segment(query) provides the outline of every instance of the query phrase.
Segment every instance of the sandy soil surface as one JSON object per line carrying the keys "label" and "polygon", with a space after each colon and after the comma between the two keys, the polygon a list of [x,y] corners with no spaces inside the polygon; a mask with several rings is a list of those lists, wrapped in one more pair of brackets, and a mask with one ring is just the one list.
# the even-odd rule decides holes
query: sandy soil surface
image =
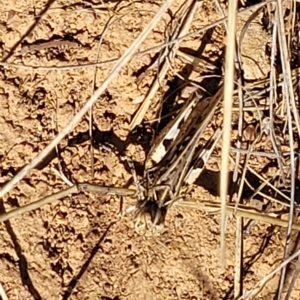
{"label": "sandy soil surface", "polygon": [[[220,217],[175,207],[168,213],[164,232],[158,237],[139,236],[135,231],[131,213],[119,218],[120,199],[114,196],[101,196],[91,193],[82,193],[68,197],[4,223],[0,224],[0,258],[1,282],[10,300],[50,299],[190,299],[232,299],[234,272],[235,238],[235,219],[229,217],[227,232],[227,265],[224,271],[220,268],[219,237]],[[0,130],[1,184],[6,183],[25,165],[34,158],[71,119],[93,93],[93,78],[97,89],[110,70],[111,64],[100,65],[95,74],[95,67],[65,68],[60,67],[93,62],[97,59],[99,41],[109,17],[113,15],[112,2],[90,1],[0,0],[0,51],[2,60],[19,65],[50,67],[44,69],[5,67],[0,70]],[[89,115],[85,116],[80,123],[61,143],[59,149],[28,174],[1,202],[1,212],[8,211],[66,188],[66,184],[55,171],[62,165],[68,178],[74,182],[87,182],[111,186],[134,187],[130,170],[120,158],[123,154],[132,157],[140,175],[148,146],[154,136],[147,122],[136,132],[129,136],[129,123],[138,106],[137,101],[146,93],[153,78],[150,73],[137,86],[136,79],[150,62],[153,55],[145,55],[134,59],[125,67],[93,107],[95,176],[91,176],[91,142],[89,138]],[[257,222],[245,240],[244,286],[246,291],[272,270],[283,256],[285,230]],[[131,11],[132,3],[123,1],[122,6],[128,6],[116,16],[116,20],[105,33],[99,52],[99,61],[118,58],[138,35],[163,1],[142,1],[134,3],[139,12]],[[260,25],[261,14],[249,29],[244,48],[246,79],[262,78],[267,74],[269,63],[265,53],[266,42],[271,40],[271,35]],[[213,61],[223,53],[224,41],[224,28],[218,25],[214,30],[185,41],[182,46],[197,50],[201,44],[204,56]],[[191,193],[203,199],[218,199],[217,194],[220,154],[220,146],[212,155],[210,166],[193,187]],[[221,18],[212,3],[205,2],[196,17],[190,30],[194,30]],[[166,15],[140,48],[145,49],[163,42],[165,24],[170,18]],[[262,290],[257,299],[272,299],[275,295],[279,277],[274,277]],[[166,90],[166,85],[157,94],[145,118],[150,121],[156,117],[160,98]],[[185,64],[177,58],[166,79],[170,81]],[[28,47],[39,43],[60,40],[68,41],[41,49]],[[300,279],[296,287],[292,299],[300,299]],[[177,0],[170,10],[174,13],[185,2]],[[249,17],[250,12],[239,18],[239,27]],[[124,199],[124,207],[134,203],[134,199]],[[36,17],[46,11],[42,17]]]}

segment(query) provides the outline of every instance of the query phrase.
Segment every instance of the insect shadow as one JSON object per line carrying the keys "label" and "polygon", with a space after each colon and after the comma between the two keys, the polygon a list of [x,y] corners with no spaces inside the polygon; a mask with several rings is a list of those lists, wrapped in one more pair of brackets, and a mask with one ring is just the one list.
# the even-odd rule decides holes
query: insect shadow
{"label": "insect shadow", "polygon": [[[33,297],[33,298],[38,300],[42,299],[42,298],[39,292],[34,285],[29,272],[28,269],[28,262],[18,238],[12,226],[10,221],[6,221],[5,224],[6,229],[12,241],[14,249],[18,258],[18,265],[22,282],[23,285],[26,286],[29,292]],[[6,212],[4,205],[2,201],[0,201],[0,214],[2,214]],[[10,261],[11,259],[9,255],[5,258],[12,263],[14,264],[17,262]]]}
{"label": "insect shadow", "polygon": [[[99,250],[103,250],[101,245],[111,228],[115,223],[111,222],[107,227],[98,241],[91,250],[89,256],[86,261],[82,264],[81,268],[77,274],[72,278],[70,282],[66,288],[66,290],[62,297],[63,300],[71,299],[70,298],[71,296],[73,291],[82,277],[86,272],[94,257],[97,253]],[[115,299],[119,299],[117,298],[115,297]]]}

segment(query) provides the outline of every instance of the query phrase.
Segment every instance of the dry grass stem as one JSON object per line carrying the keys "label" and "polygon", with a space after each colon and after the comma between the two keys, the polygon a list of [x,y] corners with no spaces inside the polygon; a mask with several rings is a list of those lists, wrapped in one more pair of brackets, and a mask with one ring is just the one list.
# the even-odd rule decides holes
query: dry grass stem
{"label": "dry grass stem", "polygon": [[228,32],[226,53],[225,64],[224,87],[224,107],[223,136],[223,141],[221,161],[220,193],[221,203],[222,203],[221,214],[220,234],[221,248],[221,265],[225,268],[225,244],[226,202],[228,187],[228,169],[230,146],[231,119],[232,103],[232,98],[234,86],[234,64],[236,39],[235,35],[236,29],[236,21],[237,1],[233,0],[229,1],[228,14]]}

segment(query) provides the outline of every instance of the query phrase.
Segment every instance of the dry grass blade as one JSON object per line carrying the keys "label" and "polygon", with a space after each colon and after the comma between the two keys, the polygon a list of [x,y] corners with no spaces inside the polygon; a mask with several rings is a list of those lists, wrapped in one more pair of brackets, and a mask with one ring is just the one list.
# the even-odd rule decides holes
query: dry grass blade
{"label": "dry grass blade", "polygon": [[[296,178],[295,158],[294,149],[294,140],[293,133],[292,116],[291,111],[293,111],[294,120],[295,120],[298,132],[298,136],[300,136],[300,131],[299,114],[296,105],[292,81],[292,77],[289,56],[286,39],[286,32],[284,23],[283,6],[282,1],[278,0],[276,10],[276,15],[278,22],[278,36],[280,49],[281,61],[283,70],[283,74],[285,78],[283,89],[283,94],[286,101],[286,108],[288,127],[289,140],[290,152],[290,164],[291,184],[291,188],[290,199],[291,197],[290,207],[289,224],[286,235],[286,243],[285,248],[284,259],[288,259],[292,227],[294,215],[295,184]],[[282,269],[277,299],[280,300],[284,285],[286,272],[286,265]]]}
{"label": "dry grass blade", "polygon": [[52,202],[63,198],[71,194],[78,193],[83,191],[87,191],[102,194],[112,194],[124,196],[135,196],[136,192],[135,190],[125,189],[126,188],[106,187],[89,184],[83,183],[85,184],[77,184],[65,189],[61,191],[46,197],[18,208],[6,213],[0,214],[0,222],[4,222],[12,218],[14,218],[23,214],[37,209],[43,206]]}
{"label": "dry grass blade", "polygon": [[8,297],[7,297],[5,292],[1,283],[0,284],[0,295],[2,299],[3,300],[8,300]]}
{"label": "dry grass blade", "polygon": [[[263,213],[254,208],[244,205],[240,205],[237,209],[231,204],[226,204],[225,208],[226,210],[226,214],[250,219],[263,222],[274,225],[286,228],[288,227],[288,221],[279,219],[277,214],[267,213]],[[210,214],[219,214],[221,210],[221,203],[214,201],[205,201],[189,198],[190,199],[180,201],[173,204],[180,207],[196,209],[199,210],[204,211]],[[300,231],[300,224],[294,223],[291,225],[294,230]]]}
{"label": "dry grass blade", "polygon": [[[243,218],[237,218],[236,234],[236,238],[235,243],[236,241],[235,263],[234,286],[234,298],[239,297],[243,289],[242,280],[242,276],[243,254],[243,233],[242,229],[243,225]],[[240,159],[240,155],[241,154],[237,153],[236,158],[236,166],[233,177],[234,181],[236,181],[238,172],[238,163]],[[218,0],[216,0],[216,5],[222,17],[226,16]],[[242,126],[242,122],[243,118],[240,118],[239,123],[239,136],[241,137]],[[239,104],[240,115],[242,115],[243,107],[243,101],[240,101]],[[227,22],[223,22],[227,33],[228,34]],[[240,148],[240,138],[238,141],[237,147]],[[239,197],[237,198],[237,205],[239,201]],[[239,88],[240,93],[241,88]]]}
{"label": "dry grass blade", "polygon": [[294,259],[298,256],[300,255],[300,250],[298,250],[288,258],[284,260],[281,264],[266,276],[255,285],[251,291],[249,291],[237,299],[240,300],[247,300],[254,299],[255,297],[263,288],[274,276],[275,274],[284,268]]}
{"label": "dry grass blade", "polygon": [[[283,201],[279,199],[270,196],[266,194],[259,191],[260,188],[254,189],[249,182],[248,182],[245,177],[245,182],[248,186],[253,192],[252,198],[254,194],[256,194],[261,196],[273,202],[281,204],[281,205],[289,207],[290,205],[290,198],[286,195],[280,190],[272,184],[266,179],[255,171],[253,168],[248,165],[247,167],[250,172],[255,175],[258,179],[262,181],[262,182],[261,186],[266,186],[270,187],[273,191],[275,191],[277,195],[278,195],[282,197],[287,201]],[[242,167],[240,165],[239,167],[239,172],[242,173],[243,171]],[[230,155],[229,159],[230,159],[233,164],[234,160]]]}
{"label": "dry grass blade", "polygon": [[171,4],[174,0],[168,0],[163,2],[164,3],[150,22],[139,36],[125,52],[121,58],[117,61],[114,67],[108,76],[90,99],[86,103],[74,117],[71,121],[56,137],[47,147],[26,166],[10,181],[0,190],[0,197],[2,197],[17,183],[32,169],[41,161],[45,158],[50,151],[64,138],[81,119],[88,111],[91,107],[105,90],[113,79],[117,76],[120,71],[127,63],[132,57],[134,53],[145,39]]}
{"label": "dry grass blade", "polygon": [[[236,298],[242,294],[243,288],[242,268],[243,264],[243,219],[237,216],[236,233],[236,237],[235,242],[236,246],[235,257],[235,261],[234,284],[234,297]],[[238,125],[239,137],[237,143],[237,147],[240,148],[241,146],[241,142],[243,122],[243,101],[242,97],[238,97],[240,98],[239,105],[239,110],[240,116]],[[235,168],[233,176],[233,181],[236,182],[238,173],[238,169],[240,158],[240,154],[237,152],[236,157]],[[225,16],[221,6],[217,0],[216,4],[220,12],[223,17]],[[239,96],[243,95],[243,93],[240,82],[239,82],[238,91]],[[239,195],[236,201],[236,208],[240,201]],[[227,33],[228,35],[228,29],[227,24],[225,21],[224,24]],[[235,61],[239,55],[235,54]],[[241,81],[243,80],[239,77],[238,80]],[[242,180],[241,189],[242,189],[243,182]],[[239,51],[241,49],[236,49]]]}
{"label": "dry grass blade", "polygon": [[[252,173],[259,179],[267,186],[268,186],[273,190],[279,195],[285,199],[286,199],[287,202],[284,202],[280,200],[273,199],[274,202],[277,202],[282,204],[283,205],[290,207],[290,205],[291,199],[281,191],[273,185],[266,179],[255,171],[252,167],[248,166],[249,171]],[[258,194],[260,194],[259,191]],[[263,196],[266,197],[266,195]]]}
{"label": "dry grass blade", "polygon": [[275,153],[276,153],[277,157],[277,161],[280,169],[283,182],[285,183],[285,177],[282,164],[282,160],[279,154],[279,152],[278,148],[276,144],[274,133],[274,109],[273,109],[275,102],[274,104],[275,98],[275,84],[274,80],[275,76],[275,65],[276,47],[277,43],[278,25],[277,19],[275,19],[273,28],[272,45],[271,53],[270,76],[270,89],[269,93],[270,101],[269,109],[270,123],[270,137],[273,147]]}
{"label": "dry grass blade", "polygon": [[236,0],[229,1],[228,14],[228,31],[227,44],[225,66],[224,91],[224,110],[223,133],[223,140],[221,168],[220,187],[220,196],[222,205],[220,230],[221,238],[221,265],[225,268],[225,247],[226,209],[226,201],[228,185],[228,169],[230,146],[231,118],[232,105],[232,101],[234,78],[234,69],[235,47],[236,18],[237,4]]}
{"label": "dry grass blade", "polygon": [[300,256],[298,256],[298,257],[295,270],[294,269],[294,273],[291,281],[290,282],[289,287],[286,294],[285,300],[289,300],[291,296],[291,294],[295,286],[296,282],[299,277],[300,273]]}
{"label": "dry grass blade", "polygon": [[[146,96],[131,122],[130,126],[130,130],[132,130],[141,123],[143,119],[145,114],[150,106],[151,102],[159,87],[161,82],[164,78],[170,66],[170,62],[169,61],[173,59],[179,47],[179,40],[173,44],[166,55],[168,57],[163,63],[159,71]],[[197,1],[193,1],[181,27],[178,34],[171,39],[176,40],[182,37],[187,33],[192,22],[195,14],[202,2]]]}

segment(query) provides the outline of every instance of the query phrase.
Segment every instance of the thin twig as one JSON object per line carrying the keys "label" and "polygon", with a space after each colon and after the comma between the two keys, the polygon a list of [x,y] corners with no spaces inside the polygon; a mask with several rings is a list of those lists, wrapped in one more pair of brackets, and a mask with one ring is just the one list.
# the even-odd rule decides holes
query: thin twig
{"label": "thin twig", "polygon": [[267,179],[266,179],[255,171],[252,167],[248,166],[249,171],[254,174],[257,178],[266,183],[267,187],[268,186],[285,199],[286,199],[287,203],[285,203],[281,201],[277,200],[276,202],[278,202],[285,205],[289,207],[290,205],[291,199],[281,191],[279,190],[270,183],[269,183]]}

